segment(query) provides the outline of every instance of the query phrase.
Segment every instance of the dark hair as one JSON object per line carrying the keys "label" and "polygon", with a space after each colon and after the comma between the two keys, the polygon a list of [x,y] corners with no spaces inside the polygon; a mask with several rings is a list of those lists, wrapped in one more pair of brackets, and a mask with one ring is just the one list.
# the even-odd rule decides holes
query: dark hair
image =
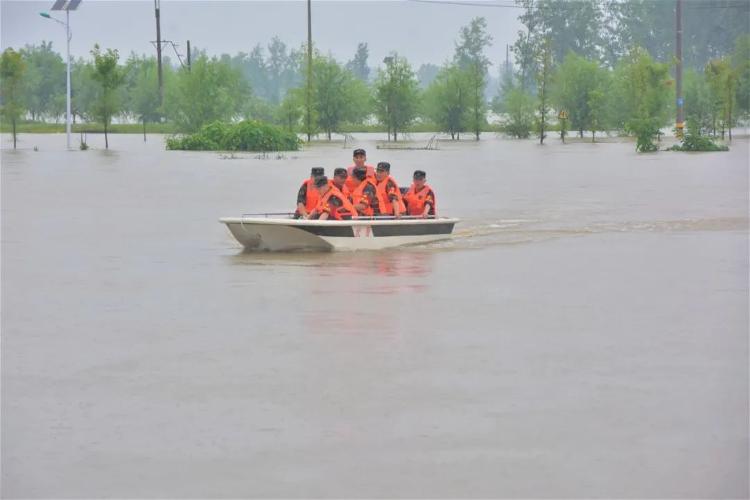
{"label": "dark hair", "polygon": [[336,168],[334,171],[334,177],[338,177],[342,176],[346,177],[348,176],[347,169],[345,168]]}
{"label": "dark hair", "polygon": [[382,170],[390,172],[390,170],[391,166],[389,162],[379,162],[377,165],[377,170]]}
{"label": "dark hair", "polygon": [[356,178],[361,181],[365,179],[367,174],[366,169],[364,168],[356,168],[352,170],[352,175]]}
{"label": "dark hair", "polygon": [[315,179],[314,183],[316,187],[321,187],[328,184],[328,178],[325,176],[320,176]]}
{"label": "dark hair", "polygon": [[353,156],[356,156],[361,155],[366,156],[366,152],[364,149],[358,148],[353,151]]}
{"label": "dark hair", "polygon": [[424,179],[426,178],[426,174],[424,171],[420,170],[415,170],[413,176],[414,179]]}
{"label": "dark hair", "polygon": [[313,167],[311,170],[311,175],[316,177],[325,175],[325,172],[323,167]]}

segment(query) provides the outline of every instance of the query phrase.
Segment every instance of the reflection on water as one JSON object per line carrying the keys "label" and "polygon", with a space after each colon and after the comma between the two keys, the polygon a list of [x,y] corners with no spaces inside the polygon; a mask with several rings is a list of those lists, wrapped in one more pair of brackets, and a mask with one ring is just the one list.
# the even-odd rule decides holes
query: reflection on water
{"label": "reflection on water", "polygon": [[331,252],[240,252],[227,258],[232,265],[243,266],[301,267],[309,269],[314,275],[322,277],[353,276],[417,277],[428,275],[435,250],[431,251],[416,247],[406,248],[381,251]]}

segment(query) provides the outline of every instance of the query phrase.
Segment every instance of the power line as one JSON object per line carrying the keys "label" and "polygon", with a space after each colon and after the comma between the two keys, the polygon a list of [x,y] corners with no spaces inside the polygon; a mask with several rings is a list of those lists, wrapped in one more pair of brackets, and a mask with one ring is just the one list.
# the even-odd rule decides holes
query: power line
{"label": "power line", "polygon": [[444,0],[407,0],[414,3],[424,3],[445,5],[464,6],[489,7],[490,8],[510,8],[523,9],[524,7],[516,5],[510,4],[485,3],[475,2],[469,2]]}

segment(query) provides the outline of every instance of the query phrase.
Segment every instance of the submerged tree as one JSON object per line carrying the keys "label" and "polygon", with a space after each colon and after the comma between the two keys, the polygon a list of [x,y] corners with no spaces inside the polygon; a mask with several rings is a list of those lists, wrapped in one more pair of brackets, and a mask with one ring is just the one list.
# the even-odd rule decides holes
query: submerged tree
{"label": "submerged tree", "polygon": [[728,129],[730,142],[732,138],[733,112],[736,96],[737,77],[727,57],[710,61],[705,70],[706,77],[709,87],[714,98],[714,108],[715,112],[714,116],[718,116],[721,129],[722,140],[725,134],[725,130]]}
{"label": "submerged tree", "polygon": [[537,68],[538,66],[537,80],[538,104],[538,116],[540,145],[543,143],[546,136],[545,132],[546,128],[547,116],[551,108],[550,89],[552,70],[552,59],[551,42],[548,37],[542,44],[538,57]]}
{"label": "submerged tree", "polygon": [[11,123],[13,140],[13,148],[16,149],[17,141],[17,136],[16,129],[17,123],[24,109],[23,104],[23,78],[25,70],[25,66],[21,54],[15,51],[11,48],[7,48],[2,54],[0,58],[0,98],[1,110],[3,118]]}
{"label": "submerged tree", "polygon": [[474,133],[477,141],[479,140],[482,127],[486,124],[487,103],[484,95],[484,91],[487,84],[487,71],[490,61],[484,54],[484,50],[492,44],[492,38],[487,32],[487,23],[483,17],[473,18],[469,25],[461,28],[460,35],[460,40],[456,47],[454,62],[466,76],[462,79],[466,82],[468,113],[468,126]]}
{"label": "submerged tree", "polygon": [[251,95],[251,90],[246,80],[242,78],[239,70],[232,68],[229,64],[223,63],[216,58],[201,56],[192,62],[190,72],[183,67],[174,77],[174,83],[168,87],[165,96],[165,107],[167,115],[174,121],[180,130],[188,132],[197,131],[204,125],[217,120],[228,121],[239,115],[244,103],[248,101]]}
{"label": "submerged tree", "polygon": [[607,108],[606,96],[609,90],[609,72],[605,69],[601,68],[596,61],[589,61],[570,51],[562,63],[557,67],[553,76],[552,99],[558,109],[566,111],[570,122],[571,129],[577,130],[582,138],[584,130],[591,130],[594,135],[596,130],[601,130],[607,122],[606,114]]}
{"label": "submerged tree", "polygon": [[92,114],[104,125],[105,143],[105,148],[108,148],[108,127],[111,122],[112,117],[120,111],[121,102],[117,90],[123,82],[123,75],[121,70],[118,66],[119,55],[117,50],[109,49],[103,53],[97,43],[91,53],[94,58],[94,70],[91,77],[99,84],[98,94],[92,108]]}
{"label": "submerged tree", "polygon": [[469,110],[467,103],[469,97],[465,80],[467,75],[455,65],[447,64],[439,72],[424,94],[424,113],[440,130],[450,134],[452,139],[460,138],[460,133],[467,129]]}
{"label": "submerged tree", "polygon": [[671,105],[674,92],[668,66],[664,64],[656,63],[644,49],[636,49],[619,63],[613,74],[609,108],[616,120],[615,125],[637,136],[636,150],[641,151],[653,151],[657,149],[653,141],[662,126],[668,122],[672,109]]}
{"label": "submerged tree", "polygon": [[355,121],[366,116],[369,99],[368,91],[363,82],[355,78],[351,72],[343,68],[332,58],[317,57],[313,62],[314,78],[314,102],[317,124],[326,134],[330,141],[333,133],[339,131],[341,123]]}
{"label": "submerged tree", "polygon": [[389,141],[392,135],[395,142],[398,138],[398,132],[403,131],[416,118],[419,102],[419,96],[418,83],[410,65],[407,60],[394,53],[388,59],[385,70],[379,70],[374,87],[375,112],[380,122],[387,126]]}

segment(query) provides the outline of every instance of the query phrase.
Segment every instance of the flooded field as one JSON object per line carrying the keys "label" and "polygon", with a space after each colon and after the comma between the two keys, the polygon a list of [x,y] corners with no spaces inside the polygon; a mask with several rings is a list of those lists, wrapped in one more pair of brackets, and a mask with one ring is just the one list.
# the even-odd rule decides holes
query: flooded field
{"label": "flooded field", "polygon": [[[108,152],[99,137],[89,137],[90,151],[64,152],[65,135],[20,135],[19,151],[2,150],[2,497],[747,497],[748,478],[748,139],[735,140],[729,153],[636,155],[632,142],[568,144],[501,140],[489,134],[480,142],[441,142],[437,151],[375,149],[380,135],[356,134],[356,144],[317,144],[304,151],[271,155],[167,152],[161,137],[111,136]],[[406,185],[414,169],[426,170],[441,213],[462,218],[453,241],[378,252],[277,254],[244,252],[217,218],[251,212],[292,211],[299,185],[313,166],[347,166],[354,146],[368,149],[368,162],[391,161],[394,178]],[[413,145],[424,145],[430,136],[415,135]]]}

